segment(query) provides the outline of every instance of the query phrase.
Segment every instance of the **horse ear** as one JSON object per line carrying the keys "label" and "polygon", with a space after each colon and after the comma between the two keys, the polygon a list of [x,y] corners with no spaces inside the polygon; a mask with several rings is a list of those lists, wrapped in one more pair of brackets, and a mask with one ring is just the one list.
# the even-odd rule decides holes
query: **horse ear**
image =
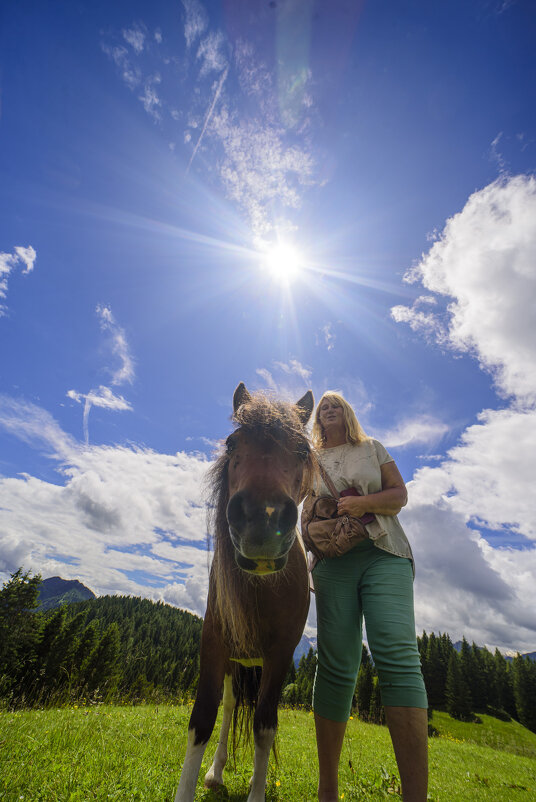
{"label": "horse ear", "polygon": [[313,410],[314,404],[314,397],[312,391],[308,390],[303,397],[298,400],[295,405],[299,416],[304,426],[306,425],[309,420]]}
{"label": "horse ear", "polygon": [[233,399],[233,412],[236,414],[240,406],[241,406],[251,400],[251,396],[243,382],[241,382],[237,387],[234,392]]}

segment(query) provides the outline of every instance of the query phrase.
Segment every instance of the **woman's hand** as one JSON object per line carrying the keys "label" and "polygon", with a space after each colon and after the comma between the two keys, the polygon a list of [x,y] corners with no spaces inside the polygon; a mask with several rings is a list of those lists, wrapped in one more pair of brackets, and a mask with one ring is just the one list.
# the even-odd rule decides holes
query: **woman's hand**
{"label": "woman's hand", "polygon": [[370,496],[346,496],[338,499],[337,514],[340,516],[348,515],[354,517],[361,517],[366,513],[370,511],[368,504],[366,500],[370,500]]}
{"label": "woman's hand", "polygon": [[397,515],[407,502],[407,493],[404,481],[394,461],[381,465],[382,490],[376,493],[360,496],[349,496],[341,497],[338,501],[338,515],[349,515],[355,517],[360,517],[367,513],[376,513],[386,515]]}

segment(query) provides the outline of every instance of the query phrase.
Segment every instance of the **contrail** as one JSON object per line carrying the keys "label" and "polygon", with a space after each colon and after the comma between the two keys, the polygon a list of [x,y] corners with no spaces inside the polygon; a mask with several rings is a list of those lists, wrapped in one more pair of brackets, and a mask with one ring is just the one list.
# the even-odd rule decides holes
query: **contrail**
{"label": "contrail", "polygon": [[223,84],[226,79],[228,73],[229,67],[227,66],[221,77],[215,92],[214,97],[206,116],[202,130],[187,167],[186,173],[187,175],[199,148],[215,106],[220,94]]}

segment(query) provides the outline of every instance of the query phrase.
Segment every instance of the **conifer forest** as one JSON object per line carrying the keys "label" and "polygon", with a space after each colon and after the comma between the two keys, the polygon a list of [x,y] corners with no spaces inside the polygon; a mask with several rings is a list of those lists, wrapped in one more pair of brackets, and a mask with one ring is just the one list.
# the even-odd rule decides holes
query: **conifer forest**
{"label": "conifer forest", "polygon": [[[199,669],[199,653],[202,619],[178,608],[135,597],[105,596],[40,612],[38,599],[41,578],[18,569],[0,591],[0,705],[12,708],[57,706],[75,703],[123,702],[133,704],[144,702],[186,702],[195,695]],[[494,653],[464,639],[456,649],[448,634],[423,633],[418,642],[430,709],[441,710],[462,721],[478,721],[478,713],[488,713],[504,720],[514,719],[536,733],[536,661],[520,655],[508,660],[496,649]],[[372,660],[365,645],[354,695],[354,713],[365,721],[383,723],[383,712],[377,678]],[[311,647],[296,665],[291,665],[282,692],[281,704],[310,709],[316,664],[316,653]]]}

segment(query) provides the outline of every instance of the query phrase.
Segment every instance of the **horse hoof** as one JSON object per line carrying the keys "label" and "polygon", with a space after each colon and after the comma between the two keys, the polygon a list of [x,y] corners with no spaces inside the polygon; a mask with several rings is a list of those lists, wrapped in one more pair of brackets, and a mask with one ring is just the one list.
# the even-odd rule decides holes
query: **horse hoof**
{"label": "horse hoof", "polygon": [[205,777],[204,783],[204,787],[208,789],[216,790],[224,787],[224,784],[213,777]]}

